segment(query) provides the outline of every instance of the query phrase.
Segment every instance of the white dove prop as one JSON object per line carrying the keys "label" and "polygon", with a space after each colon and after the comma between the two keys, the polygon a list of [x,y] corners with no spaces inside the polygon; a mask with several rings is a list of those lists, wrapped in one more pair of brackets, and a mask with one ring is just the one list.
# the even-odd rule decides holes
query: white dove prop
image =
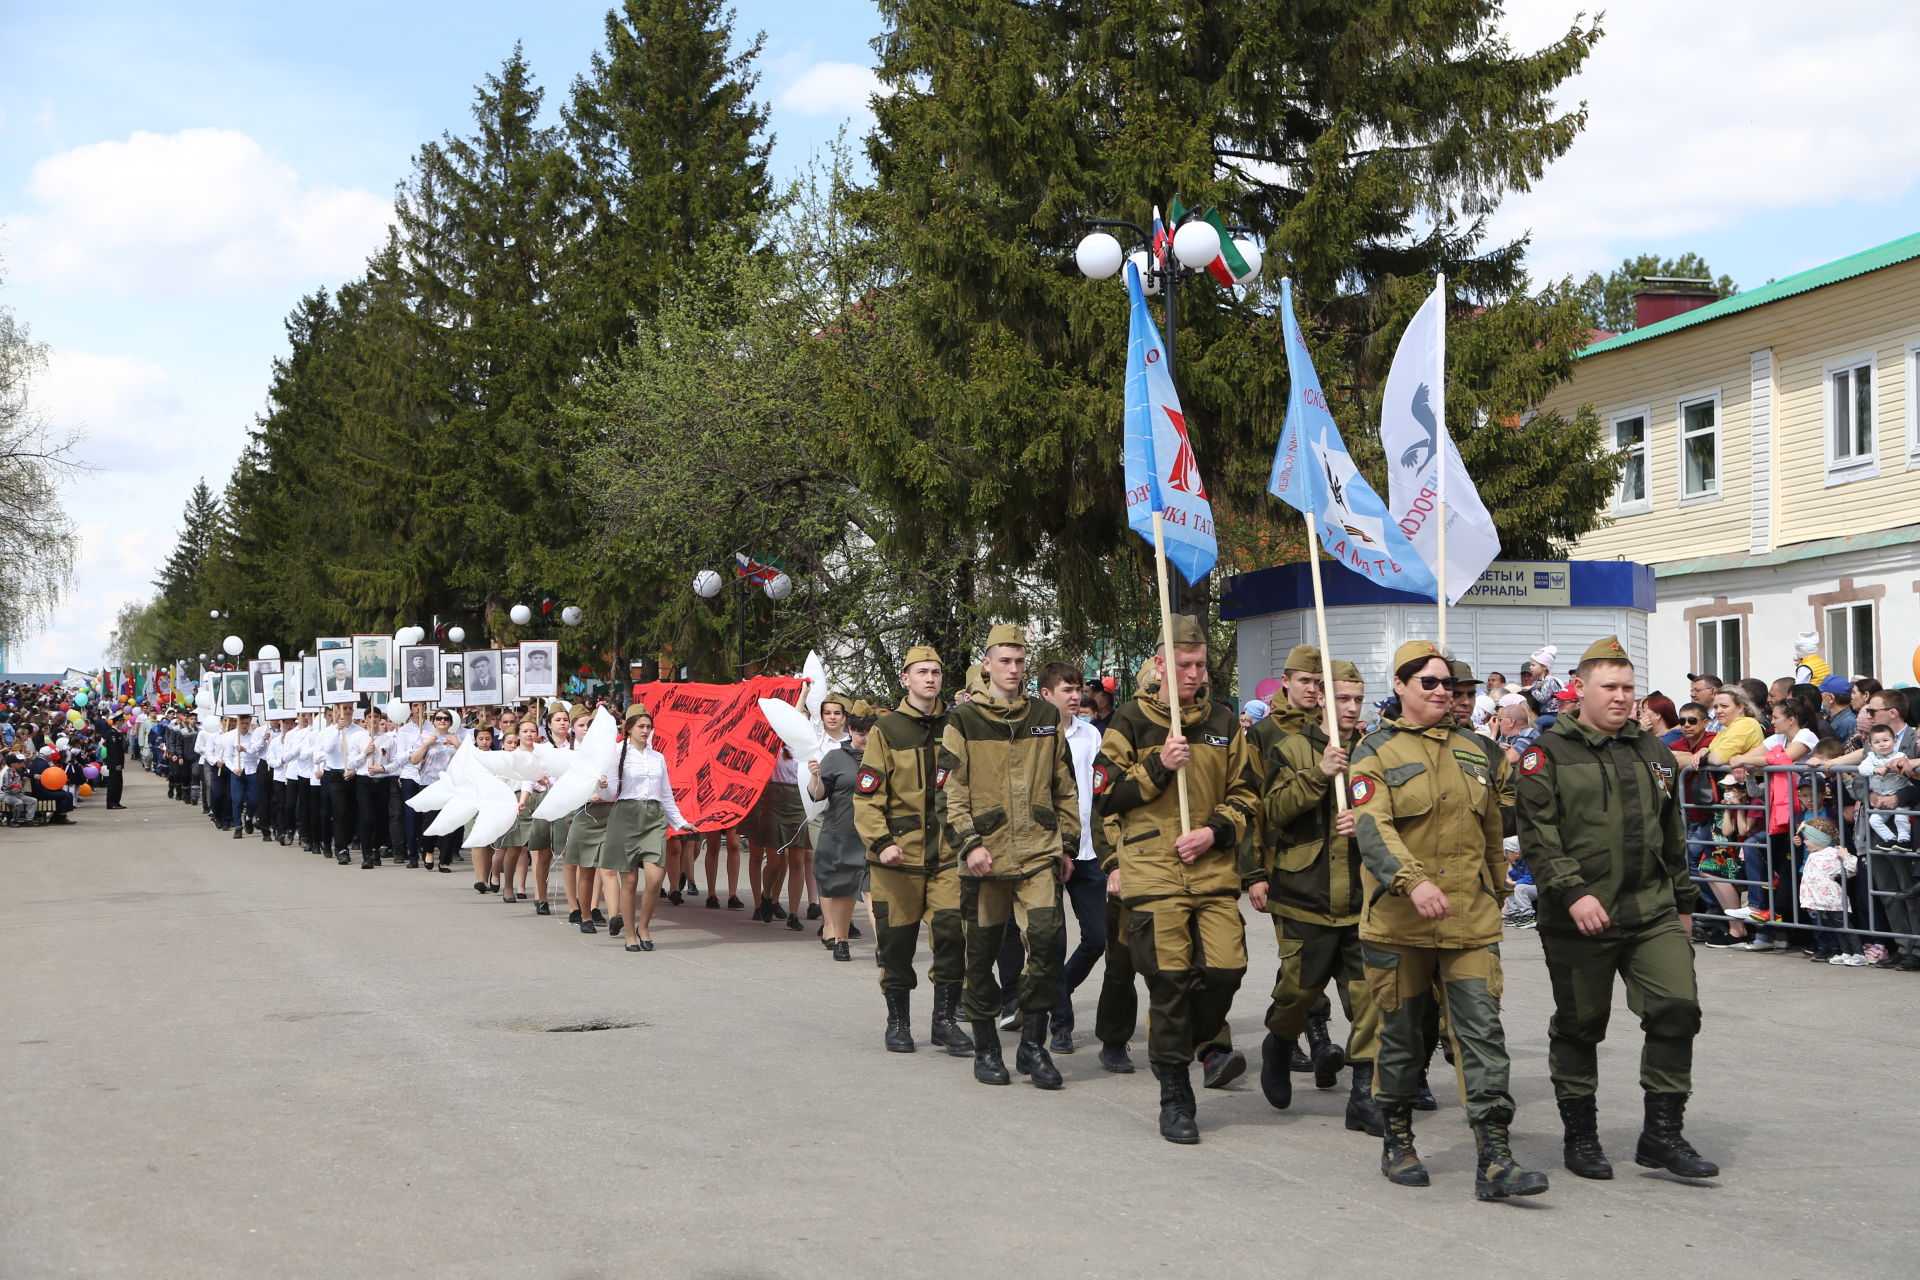
{"label": "white dove prop", "polygon": [[809,820],[825,809],[825,801],[812,799],[807,784],[811,776],[806,764],[823,757],[828,746],[805,714],[785,701],[764,698],[756,701],[760,710],[801,767],[799,790],[805,813]]}
{"label": "white dove prop", "polygon": [[817,651],[810,651],[803,668],[802,675],[809,683],[804,694],[804,700],[807,718],[817,724],[820,718],[821,710],[828,693],[827,675],[823,661]]}
{"label": "white dove prop", "polygon": [[550,821],[567,816],[586,804],[594,792],[600,777],[610,776],[619,747],[616,723],[604,707],[596,709],[587,731],[573,752],[554,752],[556,756],[572,758],[534,812],[536,818]]}

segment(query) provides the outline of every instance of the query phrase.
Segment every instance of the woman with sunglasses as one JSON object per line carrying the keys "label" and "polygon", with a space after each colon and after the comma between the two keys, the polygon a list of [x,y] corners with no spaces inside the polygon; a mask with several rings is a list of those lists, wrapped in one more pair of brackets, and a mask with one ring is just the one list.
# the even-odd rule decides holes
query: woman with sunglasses
{"label": "woman with sunglasses", "polygon": [[[604,896],[618,893],[612,931],[618,934],[620,921],[627,921],[626,949],[634,953],[654,950],[649,929],[665,875],[665,845],[668,829],[689,827],[675,802],[664,756],[650,745],[654,719],[644,706],[637,703],[627,711],[624,722],[625,734],[611,779],[602,777],[589,810],[602,809],[605,826],[595,860]],[[637,915],[635,909],[636,883],[640,867],[645,866],[645,892]]]}
{"label": "woman with sunglasses", "polygon": [[[548,889],[553,852],[556,847],[564,849],[568,825],[568,817],[554,821],[534,818],[529,835],[529,847],[532,857],[535,913],[543,916],[551,914]],[[571,717],[563,707],[556,707],[545,720],[546,745],[558,751],[572,751]],[[551,778],[542,778],[531,785],[528,798],[528,812],[537,807],[552,784]],[[573,900],[571,873],[563,867],[564,891],[570,906]],[[531,711],[525,723],[538,724]]]}
{"label": "woman with sunglasses", "polygon": [[[415,767],[419,784],[423,788],[438,781],[461,744],[460,736],[455,732],[451,711],[437,710],[432,713],[428,725],[409,756],[410,763]],[[419,836],[426,849],[426,867],[449,874],[460,843],[461,833],[457,831],[435,837]],[[421,814],[418,829],[422,831],[432,822],[432,815]]]}

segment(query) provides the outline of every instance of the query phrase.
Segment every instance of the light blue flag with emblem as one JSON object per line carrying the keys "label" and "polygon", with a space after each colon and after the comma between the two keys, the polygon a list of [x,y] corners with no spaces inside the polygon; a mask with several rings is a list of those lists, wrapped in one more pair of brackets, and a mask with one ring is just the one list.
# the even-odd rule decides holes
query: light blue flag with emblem
{"label": "light blue flag with emblem", "polygon": [[1207,575],[1217,562],[1218,549],[1209,497],[1199,471],[1158,329],[1147,309],[1137,268],[1129,261],[1125,270],[1131,305],[1123,455],[1128,526],[1153,543],[1153,513],[1160,512],[1167,559],[1191,585]]}

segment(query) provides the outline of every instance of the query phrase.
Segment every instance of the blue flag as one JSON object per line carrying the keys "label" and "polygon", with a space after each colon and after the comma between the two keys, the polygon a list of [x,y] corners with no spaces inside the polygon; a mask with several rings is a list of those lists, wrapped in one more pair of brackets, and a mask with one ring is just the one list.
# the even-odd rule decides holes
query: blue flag
{"label": "blue flag", "polygon": [[1288,409],[1270,475],[1269,492],[1303,512],[1328,555],[1349,569],[1382,586],[1432,598],[1438,588],[1431,569],[1392,520],[1386,506],[1352,462],[1328,406],[1294,315],[1289,279],[1283,280],[1281,306],[1290,385]]}
{"label": "blue flag", "polygon": [[1124,466],[1128,525],[1152,543],[1154,512],[1161,512],[1167,559],[1191,585],[1211,572],[1218,555],[1210,502],[1197,465],[1158,330],[1147,309],[1137,269],[1130,261],[1125,268],[1131,303],[1128,369],[1125,387]]}

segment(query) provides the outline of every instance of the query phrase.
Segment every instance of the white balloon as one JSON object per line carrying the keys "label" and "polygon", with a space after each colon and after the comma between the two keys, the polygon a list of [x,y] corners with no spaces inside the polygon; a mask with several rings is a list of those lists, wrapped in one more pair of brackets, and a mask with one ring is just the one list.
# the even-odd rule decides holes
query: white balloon
{"label": "white balloon", "polygon": [[693,591],[702,598],[711,598],[719,593],[724,584],[720,575],[712,570],[706,569],[698,572],[693,581]]}
{"label": "white balloon", "polygon": [[428,826],[423,834],[430,836],[447,834],[460,829],[479,811],[479,798],[475,793],[456,791],[443,804],[435,821]]}
{"label": "white balloon", "polygon": [[767,597],[774,602],[782,601],[790,596],[793,586],[792,579],[783,571],[764,584],[763,589]]}
{"label": "white balloon", "polygon": [[452,784],[448,781],[443,773],[442,777],[424,787],[405,803],[417,812],[429,812],[438,810],[453,791]]}
{"label": "white balloon", "polygon": [[230,635],[224,639],[222,645],[224,652],[230,656],[238,656],[244,650],[244,643],[239,637]]}
{"label": "white balloon", "polygon": [[450,628],[447,634],[449,641],[455,644],[459,644],[464,642],[466,638],[466,634],[463,628],[457,626]]}
{"label": "white balloon", "polygon": [[[788,703],[774,699],[758,699],[757,704],[763,715],[801,766],[804,777],[807,762],[821,758],[826,751],[826,744],[803,712]],[[825,800],[815,801],[805,785],[799,788],[804,811],[809,819],[825,808]]]}
{"label": "white balloon", "polygon": [[1122,248],[1117,239],[1108,233],[1101,231],[1089,234],[1080,241],[1075,252],[1076,262],[1083,274],[1092,279],[1103,280],[1110,278],[1119,271],[1123,260]]}
{"label": "white balloon", "polygon": [[532,610],[525,604],[516,604],[510,609],[509,616],[514,625],[525,626],[532,620]]}
{"label": "white balloon", "polygon": [[475,814],[473,826],[463,839],[463,847],[476,848],[491,845],[513,827],[519,816],[517,796],[507,790],[504,794],[488,795],[481,802]]}
{"label": "white balloon", "polygon": [[536,818],[550,821],[570,814],[587,803],[593,794],[601,776],[610,776],[619,747],[616,724],[605,708],[596,708],[588,730],[576,747],[574,763],[563,776],[558,778],[534,812]]}
{"label": "white balloon", "polygon": [[810,651],[802,672],[803,677],[810,682],[804,697],[808,719],[818,723],[820,711],[828,692],[828,681],[822,658],[817,651]]}
{"label": "white balloon", "polygon": [[1173,250],[1180,263],[1191,269],[1203,269],[1220,256],[1219,234],[1208,222],[1191,221],[1179,226],[1174,235]]}
{"label": "white balloon", "polygon": [[278,660],[281,655],[277,647],[271,644],[261,646],[258,652],[258,658],[262,660]]}

